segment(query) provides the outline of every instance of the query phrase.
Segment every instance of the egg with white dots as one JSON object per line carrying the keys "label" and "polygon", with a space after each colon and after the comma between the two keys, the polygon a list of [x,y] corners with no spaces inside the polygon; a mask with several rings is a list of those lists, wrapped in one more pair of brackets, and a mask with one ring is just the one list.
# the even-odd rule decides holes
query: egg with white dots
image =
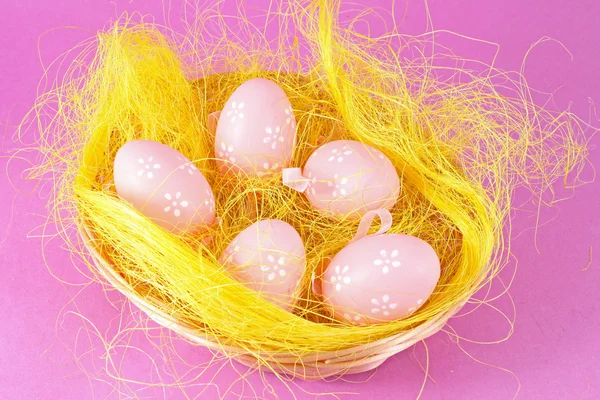
{"label": "egg with white dots", "polygon": [[300,236],[292,226],[281,220],[269,219],[259,221],[251,225],[238,234],[228,245],[220,258],[221,263],[235,279],[264,296],[268,300],[288,311],[292,309],[295,303],[295,291],[305,270],[306,262],[304,245]]}
{"label": "egg with white dots", "polygon": [[262,78],[255,78],[245,82],[237,88],[226,102],[218,117],[215,135],[215,156],[218,164],[223,172],[243,173],[253,176],[273,175],[289,164],[296,142],[296,122],[290,101],[282,88],[276,83],[270,80]]}
{"label": "egg with white dots", "polygon": [[214,196],[208,181],[192,162],[176,150],[164,144],[149,140],[133,140],[122,146],[117,153],[114,163],[114,183],[118,196],[126,201],[157,224],[175,233],[191,233],[205,228],[213,223],[216,213]]}
{"label": "egg with white dots", "polygon": [[288,168],[283,170],[283,183],[291,188],[305,193],[312,206],[323,213],[331,217],[357,219],[369,211],[380,209],[391,209],[395,204],[400,192],[400,181],[396,170],[390,160],[379,150],[369,145],[351,140],[339,140],[327,143],[316,150],[308,159],[303,169],[297,168]]}
{"label": "egg with white dots", "polygon": [[416,237],[398,234],[381,234],[367,236],[350,243],[334,256],[322,278],[321,289],[324,303],[338,320],[357,325],[377,324],[404,318],[412,314],[422,307],[434,291],[440,277],[440,262],[434,249],[426,242]]}

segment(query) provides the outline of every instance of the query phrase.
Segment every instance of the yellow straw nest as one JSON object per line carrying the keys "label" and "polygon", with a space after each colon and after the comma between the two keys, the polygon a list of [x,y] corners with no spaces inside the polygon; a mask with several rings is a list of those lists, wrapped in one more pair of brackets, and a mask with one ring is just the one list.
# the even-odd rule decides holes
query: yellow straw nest
{"label": "yellow straw nest", "polygon": [[[43,162],[31,172],[37,178],[52,171],[51,216],[71,250],[158,322],[197,342],[218,350],[249,365],[308,379],[372,369],[390,356],[440,330],[446,322],[478,290],[490,282],[506,263],[509,252],[508,225],[515,188],[526,187],[539,200],[557,178],[577,173],[585,160],[586,146],[578,120],[568,113],[555,114],[542,110],[527,100],[526,87],[512,85],[507,75],[490,68],[482,75],[436,66],[429,57],[400,58],[400,47],[416,43],[394,32],[381,39],[368,39],[336,24],[338,8],[331,2],[320,1],[306,5],[292,4],[291,12],[278,18],[295,27],[299,40],[283,35],[276,41],[267,43],[258,30],[247,29],[252,40],[236,41],[219,29],[214,9],[197,14],[186,35],[178,36],[155,24],[120,22],[101,34],[75,59],[66,76],[41,97],[29,117],[36,118],[37,126]],[[396,167],[401,179],[401,196],[392,211],[394,223],[389,233],[416,235],[431,244],[441,259],[441,278],[432,296],[418,312],[402,320],[368,326],[354,326],[335,321],[312,292],[312,275],[318,277],[329,260],[353,238],[359,221],[329,219],[316,212],[303,195],[281,185],[281,177],[222,176],[215,167],[213,135],[208,130],[208,114],[219,110],[238,85],[254,77],[266,77],[276,82],[288,93],[298,124],[298,141],[291,166],[302,166],[317,146],[335,139],[352,139],[380,148]],[[172,146],[193,161],[208,179],[215,194],[220,222],[202,234],[177,236],[159,227],[118,197],[112,184],[114,154],[124,144],[133,139],[149,139]],[[229,242],[250,223],[269,218],[285,220],[299,232],[306,247],[307,269],[296,295],[300,298],[293,313],[286,312],[230,277],[217,260]],[[501,81],[504,92],[513,91],[510,97],[500,95],[493,81]],[[72,232],[80,232],[84,245]],[[240,18],[242,27],[251,24]]]}

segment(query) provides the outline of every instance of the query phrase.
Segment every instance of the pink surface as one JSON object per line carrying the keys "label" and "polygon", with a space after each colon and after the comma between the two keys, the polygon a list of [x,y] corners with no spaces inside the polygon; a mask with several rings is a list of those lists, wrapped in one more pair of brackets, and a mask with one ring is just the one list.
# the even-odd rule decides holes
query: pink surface
{"label": "pink surface", "polygon": [[[114,291],[103,291],[99,285],[65,286],[56,278],[72,283],[85,282],[58,240],[48,242],[45,260],[41,257],[39,234],[53,235],[40,230],[46,197],[29,193],[35,187],[22,179],[21,171],[28,163],[16,159],[0,177],[0,264],[3,284],[0,293],[0,399],[184,398],[180,390],[155,388],[134,383],[173,380],[172,370],[185,371],[184,361],[194,365],[194,372],[212,357],[206,350],[178,343],[175,361],[165,365],[158,350],[173,352],[156,330],[128,331],[141,317]],[[600,399],[600,358],[599,262],[590,260],[590,246],[600,244],[600,184],[591,184],[576,190],[574,198],[542,212],[540,223],[545,223],[534,241],[533,218],[522,214],[514,227],[513,253],[520,263],[510,293],[516,309],[514,334],[501,344],[481,345],[462,340],[461,347],[481,363],[474,361],[443,332],[428,340],[430,380],[424,388],[422,399],[511,399],[521,383],[520,399]],[[600,47],[600,2],[593,0],[568,1],[560,0],[463,0],[450,2],[433,0],[428,3],[434,27],[500,44],[496,66],[518,71],[529,46],[547,35],[562,41],[573,57],[556,42],[546,41],[531,51],[524,73],[534,88],[557,92],[554,101],[561,110],[568,106],[585,120],[590,117],[590,104],[600,99],[600,81],[597,64]],[[45,64],[81,40],[88,37],[125,9],[154,14],[158,23],[165,11],[177,19],[178,1],[168,7],[157,1],[60,1],[3,1],[0,7],[0,121],[15,124],[36,98],[36,87],[43,72],[37,50],[39,36],[47,32],[40,43],[40,56]],[[424,375],[419,365],[425,361],[423,343],[383,364],[374,375],[366,374],[332,382],[297,383],[289,385],[298,398],[315,398],[315,393],[336,392],[339,398],[384,399],[412,399],[418,395]],[[211,368],[188,392],[188,398],[215,398],[231,389],[226,397],[252,396],[291,398],[285,386],[269,375],[265,379],[271,386],[264,387],[258,374],[248,376],[246,384],[233,381],[246,370],[238,365],[220,364],[223,368]],[[510,328],[505,319],[489,306],[451,322],[452,329],[473,341],[494,341],[505,337]],[[425,6],[420,2],[399,0],[394,7],[401,32],[420,33],[426,29]],[[447,35],[448,42],[459,55],[492,61],[496,47]],[[3,154],[28,145],[12,143],[13,127],[4,129]],[[508,296],[493,304],[512,318],[513,310]],[[267,6],[268,1],[249,1],[249,11]],[[592,148],[590,160],[598,166],[600,159],[598,149]],[[389,10],[392,1],[368,1]],[[382,23],[371,25],[373,35],[383,31]],[[511,280],[512,269],[503,274],[504,282]],[[596,136],[590,143],[597,148],[600,139]],[[113,379],[115,371],[127,382]],[[46,261],[52,268],[53,277],[44,265]],[[130,346],[123,357],[123,342]],[[117,330],[126,331],[114,341]],[[8,160],[1,158],[0,163],[4,169]],[[56,27],[79,27],[49,31]],[[179,375],[179,382],[192,377]],[[156,328],[151,321],[144,326]]]}
{"label": "pink surface", "polygon": [[[398,174],[391,162],[382,152],[368,145],[356,141],[346,140],[338,140],[324,144],[312,153],[304,166],[301,179],[309,180],[305,193],[313,207],[334,218],[344,218],[348,217],[357,219],[370,210],[390,209],[395,205],[400,191]],[[283,183],[287,180],[284,174]]]}
{"label": "pink surface", "polygon": [[279,171],[289,163],[296,143],[296,123],[291,105],[285,93],[279,85],[267,79],[252,79],[239,86],[227,101],[220,115],[217,126],[215,140],[215,157],[223,172],[230,170],[243,172],[261,176],[272,171]]}
{"label": "pink surface", "polygon": [[236,278],[250,288],[263,294],[267,298],[289,312],[293,308],[294,300],[294,293],[304,272],[306,264],[305,250],[302,239],[296,230],[286,222],[275,219],[268,219],[259,221],[249,226],[237,235],[227,247],[220,258],[220,262],[227,267]]}
{"label": "pink surface", "polygon": [[208,181],[195,165],[179,152],[164,144],[149,140],[136,140],[128,142],[120,148],[115,157],[114,166],[114,180],[115,188],[119,196],[126,200],[157,224],[173,231],[189,231],[200,230],[212,224],[215,217],[214,203],[214,196]]}
{"label": "pink surface", "polygon": [[433,248],[426,242],[413,236],[395,234],[367,235],[350,243],[334,256],[325,273],[322,285],[323,298],[335,312],[337,318],[362,325],[397,320],[413,313],[424,304],[433,291],[440,276],[440,262]]}

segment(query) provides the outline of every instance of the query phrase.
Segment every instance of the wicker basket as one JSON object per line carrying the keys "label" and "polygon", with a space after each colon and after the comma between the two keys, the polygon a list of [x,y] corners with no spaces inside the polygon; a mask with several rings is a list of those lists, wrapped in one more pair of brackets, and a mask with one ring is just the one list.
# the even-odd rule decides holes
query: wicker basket
{"label": "wicker basket", "polygon": [[105,279],[158,324],[173,331],[186,338],[216,351],[225,351],[228,355],[244,365],[274,372],[307,380],[314,380],[336,375],[355,374],[375,369],[390,357],[433,335],[442,329],[445,324],[465,303],[461,304],[410,330],[360,346],[353,346],[334,352],[326,352],[308,355],[300,359],[292,355],[280,354],[261,354],[269,365],[260,365],[256,358],[245,350],[231,347],[224,347],[202,329],[181,322],[166,314],[150,299],[141,297],[123,278],[106,259],[101,249],[96,246],[94,234],[85,223],[80,223],[80,234],[98,270]]}

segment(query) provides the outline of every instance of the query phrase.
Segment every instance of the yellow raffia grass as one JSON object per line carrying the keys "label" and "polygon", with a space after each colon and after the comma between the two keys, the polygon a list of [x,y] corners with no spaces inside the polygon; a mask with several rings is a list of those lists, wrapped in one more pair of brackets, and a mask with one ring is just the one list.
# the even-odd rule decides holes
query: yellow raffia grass
{"label": "yellow raffia grass", "polygon": [[[581,167],[587,152],[577,120],[569,114],[553,114],[533,106],[522,87],[511,85],[507,75],[491,69],[483,76],[459,70],[464,79],[444,78],[428,58],[402,60],[391,44],[402,37],[395,33],[379,40],[364,38],[336,25],[337,5],[319,0],[306,6],[294,3],[289,14],[280,13],[283,28],[294,23],[303,40],[293,41],[283,35],[278,42],[266,44],[256,30],[255,40],[243,43],[203,30],[203,24],[216,19],[214,9],[197,14],[186,35],[178,36],[154,24],[117,23],[90,43],[65,76],[50,92],[41,96],[31,116],[38,117],[44,161],[32,174],[39,177],[52,170],[55,184],[50,208],[71,250],[79,254],[95,270],[73,232],[84,224],[95,236],[94,244],[140,298],[148,299],[168,315],[211,336],[223,346],[244,349],[261,359],[272,353],[301,357],[365,344],[409,330],[461,304],[493,278],[507,262],[509,242],[506,237],[512,196],[518,187],[528,188],[539,198],[554,181]],[[220,109],[236,87],[252,77],[266,77],[281,84],[291,101],[298,124],[298,143],[291,166],[301,166],[318,145],[339,138],[363,141],[381,150],[390,158],[401,176],[402,193],[393,211],[394,224],[390,232],[415,235],[431,243],[441,259],[442,275],[435,292],[422,309],[406,319],[361,328],[332,321],[317,298],[310,294],[311,275],[352,239],[359,221],[337,221],[324,218],[309,205],[304,195],[282,186],[279,176],[258,179],[245,176],[221,176],[216,169],[207,115]],[[220,222],[201,235],[176,236],[160,228],[117,197],[111,183],[114,157],[120,146],[133,139],[153,139],[179,150],[199,167],[213,186]],[[295,227],[303,238],[307,254],[307,270],[298,295],[302,298],[293,314],[281,310],[231,278],[216,260],[230,241],[249,224],[263,218],[283,219]],[[497,79],[515,96],[501,96],[493,82]]]}

